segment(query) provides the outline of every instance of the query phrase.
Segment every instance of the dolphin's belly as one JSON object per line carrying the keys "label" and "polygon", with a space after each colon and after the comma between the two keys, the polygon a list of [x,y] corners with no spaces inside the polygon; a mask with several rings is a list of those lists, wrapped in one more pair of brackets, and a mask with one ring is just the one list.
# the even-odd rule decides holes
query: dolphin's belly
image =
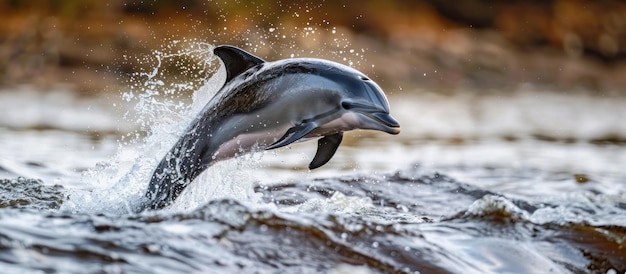
{"label": "dolphin's belly", "polygon": [[[256,151],[263,150],[269,145],[279,140],[292,125],[288,123],[284,123],[281,125],[270,128],[264,128],[252,131],[244,131],[219,145],[218,149],[212,154],[212,161],[216,161],[223,160]],[[353,129],[357,121],[356,115],[350,113],[346,113],[336,119],[332,120],[327,123],[320,125],[297,142],[304,141],[332,134],[339,132]],[[236,128],[232,128],[233,132],[238,130]]]}
{"label": "dolphin's belly", "polygon": [[212,156],[212,160],[215,161],[223,160],[235,157],[252,152],[262,150],[269,145],[275,142],[283,136],[285,132],[289,129],[289,125],[281,126],[266,130],[261,130],[248,132],[244,132],[221,144]]}
{"label": "dolphin's belly", "polygon": [[313,138],[334,134],[339,132],[348,131],[356,128],[357,123],[358,125],[358,119],[356,115],[352,113],[344,113],[343,115],[326,123],[320,125],[304,137],[308,139]]}

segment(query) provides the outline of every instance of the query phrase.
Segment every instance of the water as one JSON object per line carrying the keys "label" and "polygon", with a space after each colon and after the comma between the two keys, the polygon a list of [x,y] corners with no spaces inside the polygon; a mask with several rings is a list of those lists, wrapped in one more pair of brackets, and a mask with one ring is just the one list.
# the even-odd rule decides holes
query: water
{"label": "water", "polygon": [[191,185],[171,209],[134,214],[129,209],[143,195],[153,168],[214,90],[220,77],[220,73],[188,96],[159,93],[159,79],[151,78],[122,95],[108,94],[97,97],[81,97],[64,89],[44,93],[26,88],[0,91],[0,152],[0,259],[2,273],[237,273],[626,273],[626,133],[626,97],[583,94],[566,94],[523,87],[518,91],[504,92],[438,94],[420,90],[396,92],[390,97],[392,112],[399,120],[404,130],[398,137],[374,132],[350,132],[330,164],[314,172],[304,169],[316,150],[314,141],[216,164]]}

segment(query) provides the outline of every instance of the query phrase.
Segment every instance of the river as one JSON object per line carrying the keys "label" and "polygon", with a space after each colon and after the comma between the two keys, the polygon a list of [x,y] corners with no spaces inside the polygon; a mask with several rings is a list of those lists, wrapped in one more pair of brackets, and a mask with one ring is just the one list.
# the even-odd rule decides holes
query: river
{"label": "river", "polygon": [[199,177],[171,208],[137,214],[130,210],[143,194],[152,170],[183,129],[219,85],[214,78],[187,97],[152,94],[145,89],[84,96],[61,87],[45,92],[24,86],[0,91],[0,188],[0,267],[3,273],[443,273],[626,273],[626,98],[619,95],[600,95],[587,92],[557,92],[524,85],[514,91],[459,91],[446,93],[420,90],[388,90],[392,113],[403,127],[399,136],[363,131],[349,132],[332,161],[314,172],[305,169],[315,152],[315,142],[298,143],[283,149],[250,155],[216,164]]}

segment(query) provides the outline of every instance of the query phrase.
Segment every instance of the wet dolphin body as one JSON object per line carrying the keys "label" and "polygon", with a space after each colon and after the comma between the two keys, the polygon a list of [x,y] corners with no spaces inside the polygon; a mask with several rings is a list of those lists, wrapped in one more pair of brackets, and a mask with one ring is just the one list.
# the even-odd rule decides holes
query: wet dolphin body
{"label": "wet dolphin body", "polygon": [[208,167],[218,161],[234,157],[257,150],[273,149],[288,145],[294,142],[319,137],[317,152],[309,166],[310,169],[318,168],[328,162],[334,154],[342,140],[343,132],[354,129],[369,129],[382,131],[392,134],[399,134],[399,123],[390,116],[387,99],[378,85],[358,71],[338,63],[317,59],[299,58],[268,62],[236,47],[230,46],[218,46],[213,51],[224,63],[227,75],[225,84],[209,102],[184,134],[162,160],[152,175],[144,204],[146,208],[159,209],[170,205],[190,182]]}

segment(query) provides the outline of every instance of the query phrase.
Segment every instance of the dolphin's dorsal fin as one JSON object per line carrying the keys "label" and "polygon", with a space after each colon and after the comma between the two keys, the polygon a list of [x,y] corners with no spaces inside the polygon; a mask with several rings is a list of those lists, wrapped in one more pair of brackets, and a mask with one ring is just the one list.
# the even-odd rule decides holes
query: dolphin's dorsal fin
{"label": "dolphin's dorsal fin", "polygon": [[222,45],[217,47],[213,49],[214,54],[218,56],[223,62],[225,66],[227,74],[226,83],[227,83],[235,77],[240,74],[257,65],[266,62],[260,58],[249,53],[237,47],[228,45]]}

